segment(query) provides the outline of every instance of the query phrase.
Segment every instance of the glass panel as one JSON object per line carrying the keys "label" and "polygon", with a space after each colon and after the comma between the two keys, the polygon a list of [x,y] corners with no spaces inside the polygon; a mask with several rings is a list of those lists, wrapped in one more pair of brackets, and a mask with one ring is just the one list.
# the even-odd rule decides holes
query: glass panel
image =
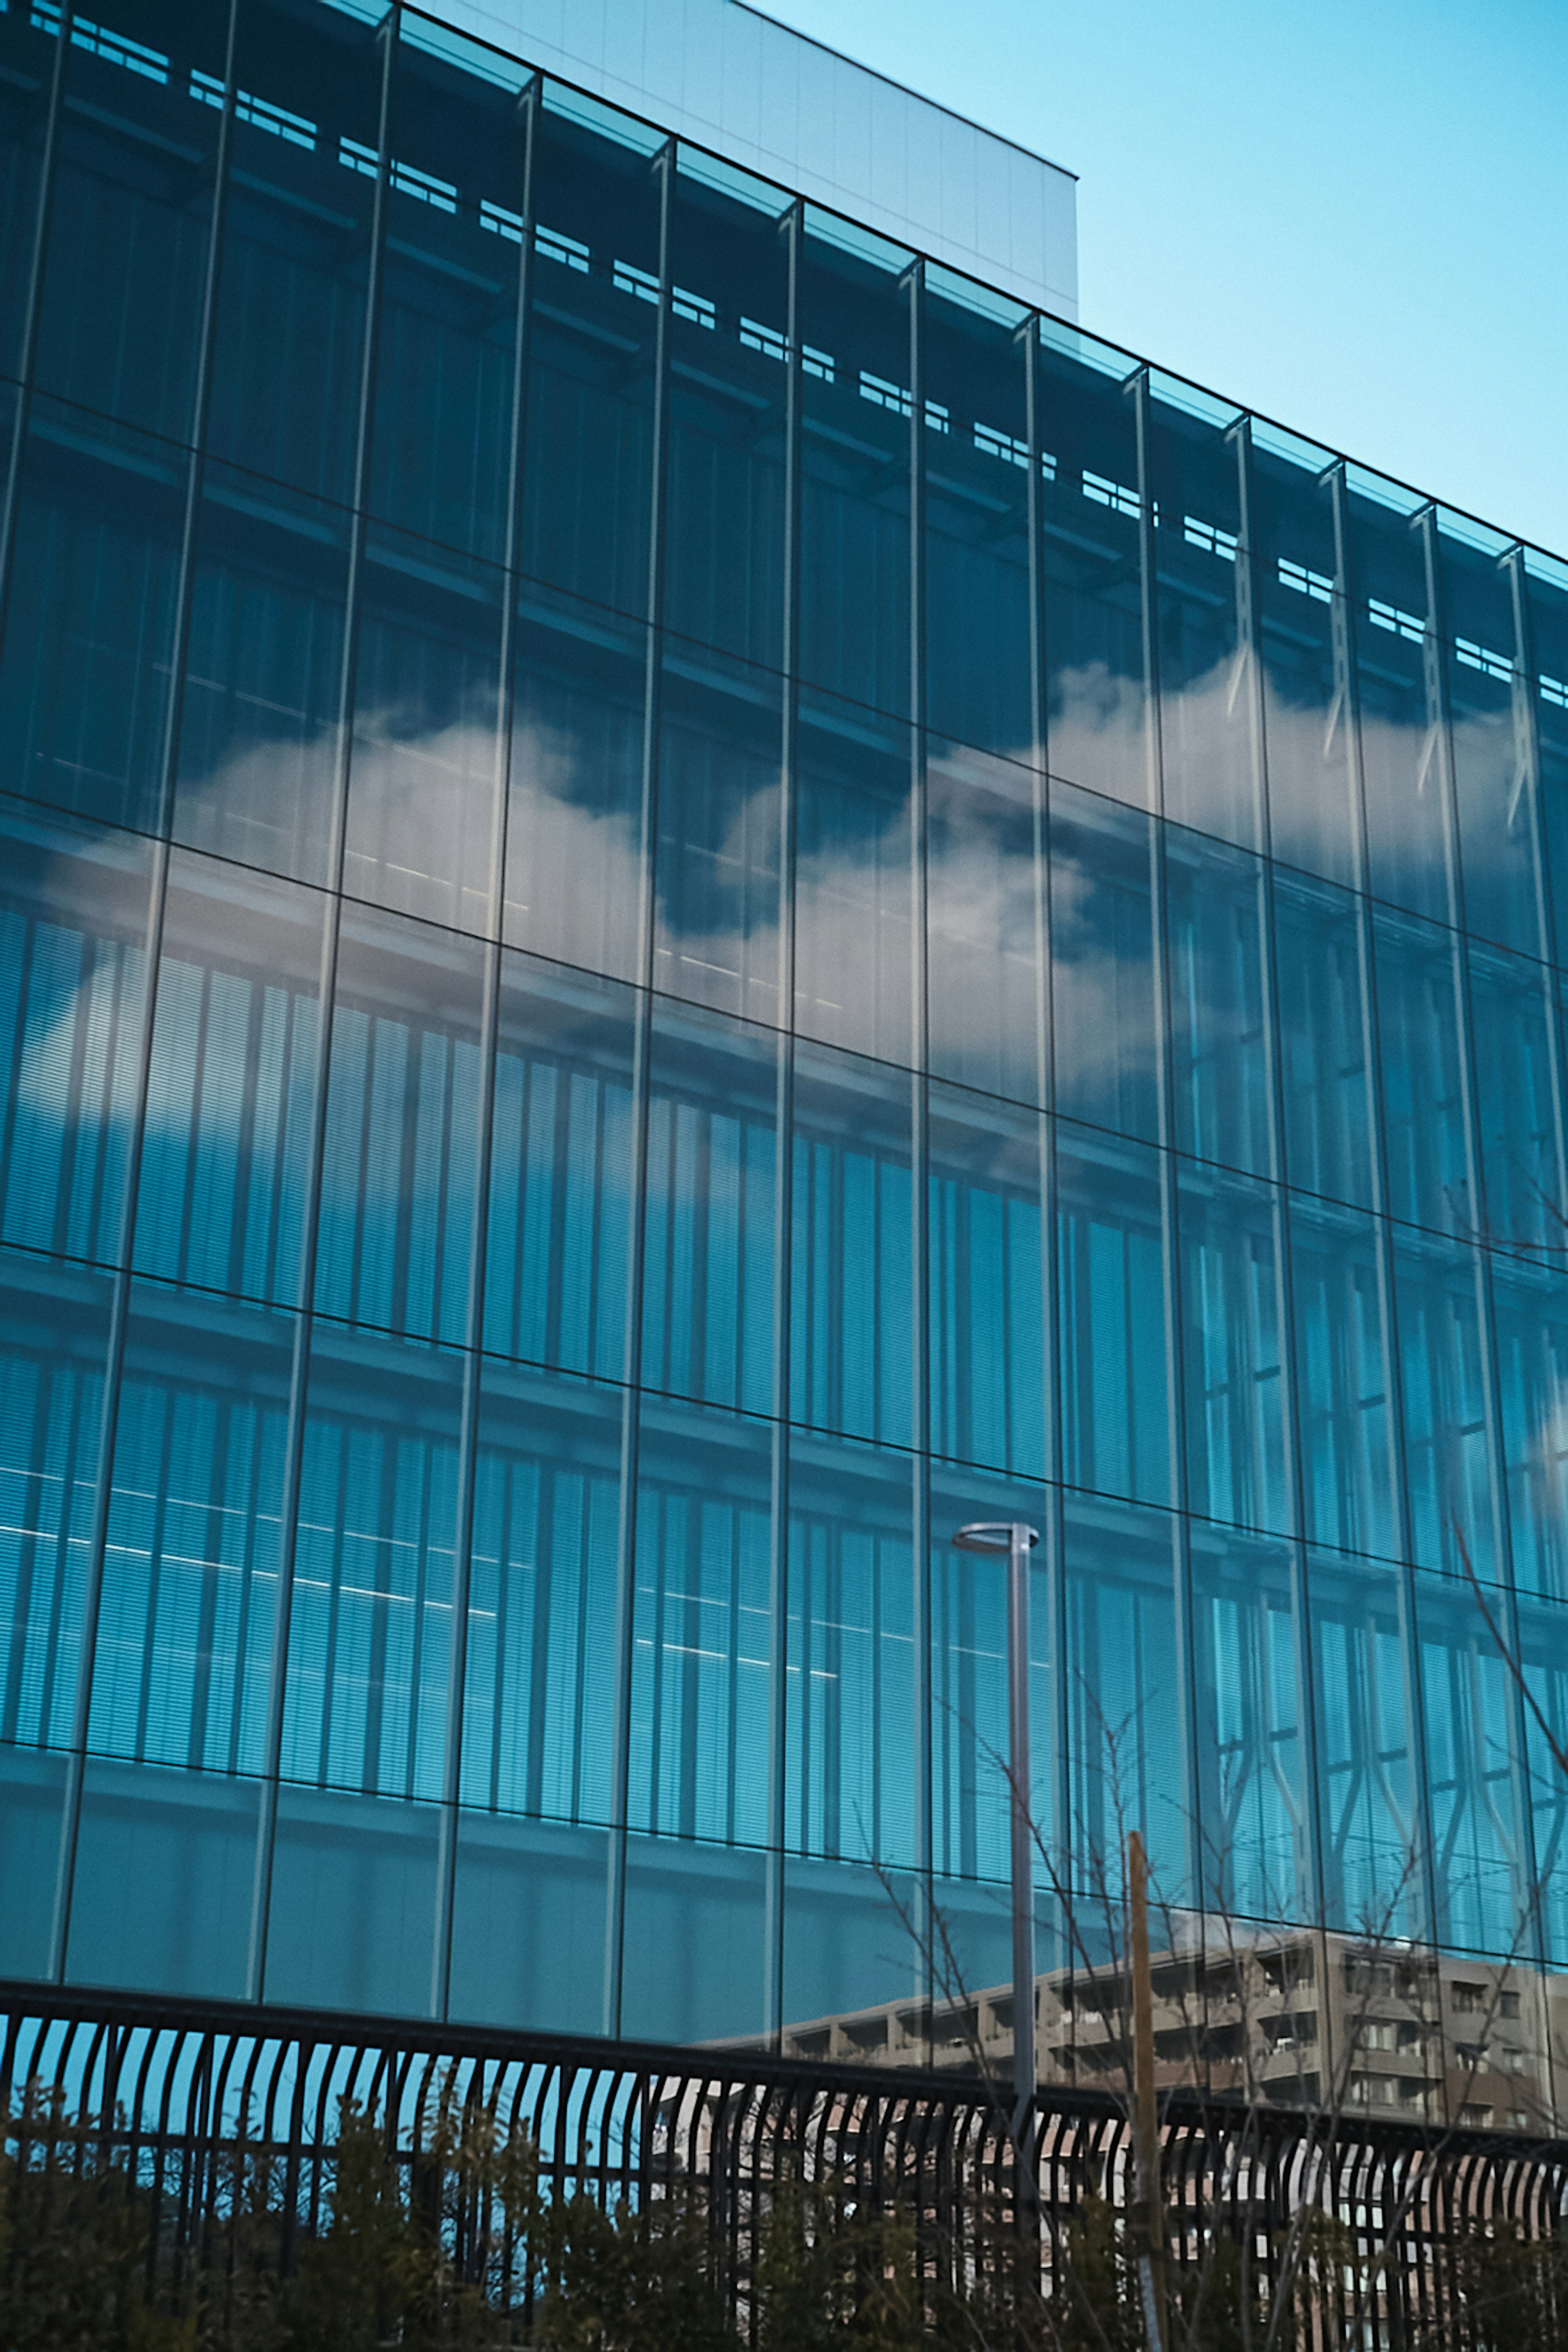
{"label": "glass panel", "polygon": [[0,1047],[9,1079],[0,1131],[0,1212],[5,1241],[113,1264],[123,1247],[123,1197],[142,1030],[153,862],[150,844],[36,813],[15,801],[0,803]]}
{"label": "glass panel", "polygon": [[1457,943],[1453,933],[1379,909],[1373,919],[1380,1062],[1390,1210],[1395,1216],[1441,1231],[1475,1232],[1477,1217],[1470,1197],[1463,1098]]}
{"label": "glass panel", "polygon": [[1043,839],[1043,781],[997,760],[980,763],[950,748],[928,768],[927,833],[928,1060],[933,1073],[1021,1101],[1044,1102],[1049,1045],[1044,1034],[1047,1009],[1041,977],[1044,873],[1036,843]]}
{"label": "glass panel", "polygon": [[94,1667],[89,1743],[99,1754],[233,1773],[265,1769],[268,1688],[277,1607],[279,1534],[295,1330],[293,1318],[163,1286],[138,1282],[132,1294],[117,1418],[113,1480]]}
{"label": "glass panel", "polygon": [[1356,654],[1371,890],[1377,896],[1439,919],[1448,913],[1445,783],[1437,711],[1431,701],[1427,658],[1427,587],[1421,521],[1405,520],[1363,494],[1350,494],[1352,630]]}
{"label": "glass panel", "polygon": [[279,1791],[266,1958],[265,1998],[276,2003],[339,2011],[354,2010],[413,2017],[430,2014],[437,1914],[437,1813],[432,1809],[363,1796],[286,1787]]}
{"label": "glass panel", "polygon": [[352,893],[405,912],[481,933],[492,929],[491,891],[501,749],[496,722],[500,640],[505,585],[501,572],[386,531],[369,533],[359,635],[343,885]]}
{"label": "glass panel", "polygon": [[0,1867],[8,1895],[0,1912],[0,1963],[12,1979],[47,1978],[54,1966],[53,1937],[66,1794],[67,1763],[65,1757],[0,1744]]}
{"label": "glass panel", "polygon": [[684,1840],[629,1838],[626,1861],[625,1969],[620,2030],[629,2037],[688,2043],[749,2036],[760,2039],[763,2031],[763,1966],[766,1943],[765,1862],[762,1855]]}
{"label": "glass panel", "polygon": [[[1568,1837],[1568,1781],[1531,1707],[1525,1706],[1526,1782],[1531,1812],[1534,1881],[1539,1906],[1539,1935],[1549,1968],[1561,1969],[1568,1959],[1568,1877],[1563,1867]],[[1519,1654],[1531,1699],[1538,1706],[1559,1753],[1568,1752],[1568,1650],[1560,1606],[1524,1603],[1518,1609]]]}
{"label": "glass panel", "polygon": [[805,1423],[895,1444],[908,1444],[913,1436],[913,1306],[912,1088],[909,1077],[868,1062],[802,1045],[796,1048],[793,1149],[791,1417]]}
{"label": "glass panel", "polygon": [[1184,1164],[1179,1171],[1187,1471],[1191,1507],[1210,1517],[1245,1526],[1291,1531],[1294,1517],[1289,1488],[1280,1321],[1281,1282],[1276,1247],[1277,1197],[1267,1188]]}
{"label": "glass panel", "polygon": [[1194,1526],[1192,1536],[1191,1575],[1202,1865],[1209,1906],[1231,1921],[1311,1919],[1315,1911],[1305,1759],[1302,1743],[1305,1647],[1292,1555],[1286,1548]]}
{"label": "glass panel", "polygon": [[[759,1846],[768,1838],[772,1630],[770,1608],[772,1425],[643,1399],[637,1506],[636,1605],[631,1701],[628,1818],[637,1831]],[[630,1938],[628,1954],[647,1948]]]}
{"label": "glass panel", "polygon": [[507,556],[513,431],[512,409],[525,152],[517,103],[527,69],[512,67],[513,88],[498,74],[511,63],[488,51],[483,73],[463,70],[468,46],[458,34],[443,32],[438,46],[411,19],[395,52],[390,105],[391,164],[375,358],[368,499],[373,511],[413,532],[496,562]]}
{"label": "glass panel", "polygon": [[1060,1111],[1125,1135],[1159,1139],[1159,1043],[1152,955],[1151,820],[1052,779],[1050,807],[1052,1003],[1056,1103]]}
{"label": "glass panel", "polygon": [[1153,501],[1163,807],[1170,816],[1249,848],[1259,845],[1261,779],[1257,771],[1256,656],[1240,635],[1240,446],[1234,431],[1196,416],[1155,396],[1149,404],[1149,469]]}
{"label": "glass panel", "polygon": [[0,778],[8,790],[88,815],[152,831],[162,823],[164,752],[178,559],[184,511],[185,459],[176,451],[39,396],[33,402],[18,484],[16,525],[0,671]]}
{"label": "glass panel", "polygon": [[239,12],[237,37],[237,100],[230,178],[226,198],[206,436],[213,454],[322,497],[347,502],[354,494],[363,365],[363,342],[384,52],[374,22],[342,10],[300,11],[285,0],[247,0]]}
{"label": "glass panel", "polygon": [[795,910],[795,1024],[800,1033],[908,1065],[912,1057],[914,881],[910,732],[906,728],[817,696],[802,696],[797,737]]}
{"label": "glass panel", "polygon": [[281,1771],[285,1780],[384,1796],[438,1798],[443,1786],[462,1371],[457,1353],[353,1335],[318,1321],[312,1335],[294,1580],[291,1599]]}
{"label": "glass panel", "polygon": [[0,1622],[5,1640],[0,1739],[24,1746],[66,1746],[73,1736],[82,1609],[100,1454],[102,1386],[109,1335],[112,1284],[101,1275],[27,1254],[0,1253]]}
{"label": "glass panel", "polygon": [[1192,1862],[1200,1831],[1192,1808],[1185,1749],[1189,1711],[1178,1625],[1178,1553],[1174,1521],[1166,1515],[1068,1496],[1065,1507],[1068,1724],[1065,1738],[1072,1811],[1070,1884],[1078,1897],[1082,1939],[1124,1949],[1123,1861],[1126,1832],[1141,1828],[1149,1856],[1152,1940],[1164,1937],[1166,1907],[1191,1900]]}
{"label": "glass panel", "polygon": [[1140,480],[1134,398],[1120,383],[1047,346],[1039,355],[1043,408],[1044,538],[1044,625],[1048,681],[1049,761],[1052,772],[1139,805],[1152,805],[1153,749],[1142,643]]}
{"label": "glass panel", "polygon": [[194,845],[314,884],[330,877],[337,782],[348,524],[343,512],[213,464],[205,469],[196,526],[174,821],[174,836]]}
{"label": "glass panel", "polygon": [[1058,1261],[1063,1476],[1070,1485],[1163,1503],[1171,1499],[1170,1418],[1163,1242],[1164,1179],[1157,1154],[1143,1146],[1113,1141],[1062,1125],[1058,1132]]}
{"label": "glass panel", "polygon": [[1477,1254],[1464,1244],[1402,1234],[1396,1238],[1394,1255],[1402,1396],[1412,1541],[1415,1559],[1426,1567],[1461,1571],[1461,1544],[1477,1574],[1496,1581],[1500,1565],[1494,1557],[1494,1523],[1479,1293],[1480,1275]]}
{"label": "glass panel", "polygon": [[869,238],[864,255],[813,232],[816,216],[808,210],[797,269],[796,312],[801,342],[800,673],[808,683],[900,717],[910,715],[911,695],[910,583],[912,334],[910,256]]}
{"label": "glass panel", "polygon": [[714,1403],[765,1412],[773,1409],[777,1059],[776,1033],[749,1031],[713,1016],[656,1001],[650,1038],[645,1204],[641,1378],[650,1386]]}
{"label": "glass panel", "polygon": [[32,270],[42,152],[47,121],[47,94],[55,62],[54,42],[42,28],[47,20],[29,10],[11,10],[0,25],[0,56],[5,69],[0,79],[0,373],[15,377],[19,370]]}
{"label": "glass panel", "polygon": [[487,1360],[482,1367],[471,1563],[461,1791],[464,1806],[573,1823],[605,1823],[610,1817],[619,1518],[622,1391]]}
{"label": "glass panel", "polygon": [[602,2034],[605,2025],[605,1902],[610,1840],[607,1832],[470,1813],[466,1809],[458,1815],[448,2006],[450,2018],[506,2030]]}
{"label": "glass panel", "polygon": [[921,1990],[926,1975],[916,1933],[918,1881],[847,1864],[788,1856],[784,1863],[784,2054],[841,2062],[898,2054],[904,2063],[926,2062],[929,2011]]}
{"label": "glass panel", "polygon": [[[933,1467],[931,1500],[931,1698],[933,1867],[939,1877],[934,1899],[950,1914],[950,1933],[960,1927],[959,1912],[973,1893],[940,1882],[982,1878],[995,1882],[1001,1896],[999,1925],[1006,1928],[1011,1820],[1008,1594],[1009,1566],[1005,1551],[993,1557],[960,1552],[952,1541],[959,1528],[974,1520],[1032,1525],[1044,1539],[1031,1553],[1029,1607],[1030,1789],[1026,1791],[1034,1836],[1051,1853],[1058,1835],[1053,1810],[1057,1732],[1057,1643],[1047,1538],[1052,1501],[1045,1489],[969,1471]],[[989,1978],[972,1976],[970,1957],[956,1949],[969,1990],[1012,1975],[1009,1954]],[[1042,1882],[1049,1875],[1047,1863],[1035,1864]]]}
{"label": "glass panel", "polygon": [[1346,894],[1276,869],[1273,875],[1273,904],[1286,1158],[1291,1183],[1300,1189],[1369,1208],[1376,1202],[1373,1156],[1373,1107],[1368,1060],[1362,919],[1358,904]]}
{"label": "glass panel", "polygon": [[170,860],[138,1199],[135,1264],[143,1272],[289,1305],[297,1303],[304,1204],[309,1183],[318,1048],[319,997],[326,900],[317,893],[176,849]]}
{"label": "glass panel", "polygon": [[1174,1134],[1180,1147],[1201,1158],[1267,1176],[1275,1171],[1261,952],[1264,870],[1259,861],[1172,830],[1166,835]]}
{"label": "glass panel", "polygon": [[921,365],[928,431],[925,440],[925,709],[933,731],[989,752],[1029,760],[1033,755],[1028,530],[1028,452],[1024,345],[1015,326],[941,297],[928,282],[921,319]]}
{"label": "glass panel", "polygon": [[753,182],[744,201],[682,170],[672,182],[670,233],[673,285],[668,393],[668,518],[662,610],[671,629],[777,669],[783,658],[785,417],[789,247],[783,216],[788,199]]}
{"label": "glass panel", "polygon": [[502,961],[494,1093],[484,1345],[500,1354],[618,1379],[626,1372],[626,1321],[632,1191],[632,1089],[636,1004],[630,990],[508,951]]}
{"label": "glass panel", "polygon": [[1542,952],[1538,895],[1534,794],[1531,791],[1531,755],[1522,705],[1516,709],[1515,613],[1511,568],[1444,530],[1436,535],[1443,621],[1449,646],[1447,674],[1466,929],[1534,956]]}
{"label": "glass panel", "polygon": [[216,1773],[175,1772],[90,1760],[85,1768],[65,1975],[68,1982],[206,1999],[247,1998],[250,1930],[260,1804],[258,1785]]}
{"label": "glass panel", "polygon": [[1527,625],[1533,675],[1531,715],[1536,730],[1546,857],[1549,870],[1551,918],[1549,951],[1560,963],[1568,953],[1568,582],[1557,583],[1526,571]]}
{"label": "glass panel", "polygon": [[1393,1435],[1376,1227],[1371,1218],[1297,1198],[1290,1202],[1290,1260],[1294,1303],[1300,1437],[1305,1526],[1311,1538],[1326,1545],[1393,1556],[1397,1550]]}
{"label": "glass panel", "polygon": [[1357,881],[1360,865],[1353,748],[1353,713],[1348,692],[1348,668],[1342,651],[1346,618],[1342,584],[1338,583],[1332,488],[1329,481],[1261,446],[1255,427],[1251,446],[1250,511],[1253,572],[1263,671],[1270,848],[1275,857],[1348,885]]}
{"label": "glass panel", "polygon": [[933,1452],[1037,1478],[1047,1471],[1041,1204],[1045,1122],[1034,1115],[932,1082],[928,1099],[930,1428]]}
{"label": "glass panel", "polygon": [[644,705],[647,656],[645,632],[527,585],[520,592],[503,929],[509,942],[633,981],[642,977]]}
{"label": "glass panel", "polygon": [[705,656],[698,648],[667,640],[664,647],[656,863],[655,986],[687,999],[756,1021],[778,1022],[781,916],[779,856],[782,718],[780,683],[773,676]]}
{"label": "glass panel", "polygon": [[[918,1630],[923,1613],[913,1553],[914,1465],[907,1456],[795,1431],[790,1436],[784,1843],[790,1852],[840,1860],[872,1858],[895,1870],[913,1865],[923,1810],[917,1781],[924,1739],[916,1711],[925,1675]],[[879,1950],[900,1955],[904,1933],[883,1908]]]}
{"label": "glass panel", "polygon": [[466,1335],[480,1071],[479,1044],[483,951],[476,943],[404,918],[345,908],[337,962],[314,1303],[320,1312],[458,1343]]}
{"label": "glass panel", "polygon": [[531,576],[628,614],[647,614],[653,397],[659,292],[661,163],[551,111],[540,113],[534,133],[533,197],[536,226],[531,303],[529,384],[522,448],[521,566]]}
{"label": "glass panel", "polygon": [[1473,943],[1467,948],[1486,1239],[1502,1248],[1558,1252],[1565,1240],[1563,1215],[1568,1204],[1560,1153],[1558,1087],[1553,1057],[1552,977],[1542,966]]}
{"label": "glass panel", "polygon": [[1499,1362],[1502,1439],[1506,1458],[1514,1580],[1520,1589],[1556,1601],[1568,1600],[1568,1283],[1561,1262],[1537,1266],[1494,1257],[1490,1270]]}
{"label": "glass panel", "polygon": [[1315,1692],[1318,1795],[1321,1819],[1325,1917],[1331,1927],[1378,1937],[1429,1933],[1422,1860],[1425,1833],[1412,1750],[1415,1700],[1409,1680],[1410,1641],[1403,1570],[1315,1552],[1310,1567]]}
{"label": "glass panel", "polygon": [[[219,135],[227,21],[224,9],[193,11],[172,0],[115,0],[114,41],[73,39],[66,62],[38,320],[35,376],[39,386],[106,415],[181,440],[189,440]],[[218,106],[191,104],[193,85],[212,91]]]}
{"label": "glass panel", "polygon": [[1521,1935],[1531,1937],[1524,1822],[1518,1817],[1517,1697],[1510,1675],[1466,1585],[1419,1573],[1415,1580],[1426,1732],[1427,1781],[1438,1904],[1437,1936],[1445,1945],[1506,1955],[1517,1950]]}

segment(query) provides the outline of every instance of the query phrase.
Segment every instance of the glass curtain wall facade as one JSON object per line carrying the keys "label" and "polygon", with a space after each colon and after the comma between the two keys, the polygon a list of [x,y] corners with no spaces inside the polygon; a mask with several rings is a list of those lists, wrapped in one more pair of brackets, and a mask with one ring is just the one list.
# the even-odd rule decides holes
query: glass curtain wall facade
{"label": "glass curtain wall facade", "polygon": [[[1167,1900],[1212,1914],[1390,1930],[1568,1968],[1567,1790],[1477,1608],[1469,1564],[1559,1737],[1568,1737],[1568,1244],[1563,963],[1568,950],[1568,569],[400,8],[113,0],[112,27],[47,0],[13,0],[0,18],[0,353],[4,1368],[0,1374],[0,1976],[681,2041],[748,2035],[921,1991],[920,1957],[896,1913],[940,1902],[972,1984],[1007,1978],[1003,1575],[950,1548],[968,1518],[1033,1521],[1035,1809],[1066,1878],[1087,1886],[1136,1821]],[[1041,1966],[1068,1945],[1041,1886]]]}

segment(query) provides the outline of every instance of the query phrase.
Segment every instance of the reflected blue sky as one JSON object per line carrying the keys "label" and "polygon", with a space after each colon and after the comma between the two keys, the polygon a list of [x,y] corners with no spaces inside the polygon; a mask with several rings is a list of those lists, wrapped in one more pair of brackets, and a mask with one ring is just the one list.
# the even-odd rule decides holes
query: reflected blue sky
{"label": "reflected blue sky", "polygon": [[1568,545],[1568,465],[1556,389],[1568,364],[1568,248],[1555,226],[1568,212],[1568,13],[1551,0],[1501,0],[1481,11],[1447,0],[1280,0],[1263,12],[1237,1],[985,0],[981,10],[950,10],[931,0],[770,0],[768,12],[1079,172],[1081,322],[1396,475],[1552,549]]}

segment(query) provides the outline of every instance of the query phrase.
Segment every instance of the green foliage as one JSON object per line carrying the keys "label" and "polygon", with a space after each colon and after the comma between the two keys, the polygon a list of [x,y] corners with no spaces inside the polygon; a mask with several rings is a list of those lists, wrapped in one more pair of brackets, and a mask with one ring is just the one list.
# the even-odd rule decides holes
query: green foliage
{"label": "green foliage", "polygon": [[843,2346],[875,2352],[914,2352],[928,2340],[915,2233],[907,2215],[897,2205],[876,2209],[858,2205],[837,2179],[807,2183],[790,2169],[776,2183],[753,2275],[758,2352],[817,2352],[818,2347]]}
{"label": "green foliage", "polygon": [[555,2352],[718,2352],[731,2346],[715,2249],[704,2213],[696,2201],[676,2189],[636,2205],[624,2200],[607,2213],[594,2199],[578,2194],[546,2214],[542,2229],[546,2288],[535,2342]]}

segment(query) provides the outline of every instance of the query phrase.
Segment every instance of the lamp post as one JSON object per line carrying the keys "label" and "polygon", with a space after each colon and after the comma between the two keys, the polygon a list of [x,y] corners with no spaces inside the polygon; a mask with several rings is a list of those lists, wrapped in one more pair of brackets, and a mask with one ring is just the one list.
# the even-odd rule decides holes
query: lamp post
{"label": "lamp post", "polygon": [[964,1552],[1007,1559],[1008,1688],[1015,2105],[1013,2131],[1026,2184],[1025,2199],[1033,2205],[1033,2103],[1036,2090],[1034,1990],[1033,1853],[1029,1801],[1031,1780],[1028,1695],[1029,1638],[1028,1554],[1038,1540],[1037,1530],[1025,1523],[973,1523],[962,1528],[952,1540]]}

